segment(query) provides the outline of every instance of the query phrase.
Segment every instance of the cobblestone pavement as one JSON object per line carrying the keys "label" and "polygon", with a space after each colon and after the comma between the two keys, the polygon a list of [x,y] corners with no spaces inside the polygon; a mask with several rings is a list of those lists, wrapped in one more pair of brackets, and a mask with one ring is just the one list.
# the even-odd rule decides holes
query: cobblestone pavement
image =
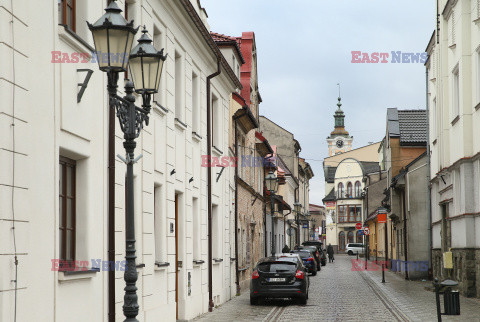
{"label": "cobblestone pavement", "polygon": [[[337,255],[334,264],[329,263],[314,277],[310,277],[311,285],[307,305],[299,305],[295,302],[284,300],[267,301],[257,306],[250,306],[249,301],[249,293],[246,292],[212,311],[200,317],[195,321],[365,321],[436,321],[435,297],[433,292],[428,291],[423,288],[432,282],[406,281],[403,277],[390,272],[386,272],[386,284],[381,284],[381,271],[352,271],[351,257],[346,255]],[[480,321],[480,300],[461,297],[461,316],[442,316],[444,321]]]}

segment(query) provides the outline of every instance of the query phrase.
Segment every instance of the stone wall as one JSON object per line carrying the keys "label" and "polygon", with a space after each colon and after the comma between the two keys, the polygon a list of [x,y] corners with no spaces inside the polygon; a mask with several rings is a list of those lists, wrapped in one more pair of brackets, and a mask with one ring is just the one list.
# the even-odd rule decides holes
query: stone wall
{"label": "stone wall", "polygon": [[443,254],[440,249],[435,249],[432,251],[433,273],[434,278],[438,277],[440,281],[447,279],[451,279],[459,282],[458,288],[462,295],[469,297],[479,297],[480,295],[478,282],[480,275],[480,249],[464,248],[462,249],[452,249],[453,261],[453,269],[451,270],[443,268]]}

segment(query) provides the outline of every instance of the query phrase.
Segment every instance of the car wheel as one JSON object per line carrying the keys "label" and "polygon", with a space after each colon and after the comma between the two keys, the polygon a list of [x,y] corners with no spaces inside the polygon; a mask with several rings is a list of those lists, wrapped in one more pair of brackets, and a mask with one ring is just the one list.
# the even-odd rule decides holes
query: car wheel
{"label": "car wheel", "polygon": [[304,305],[308,304],[307,303],[307,295],[304,296],[299,298],[299,304]]}
{"label": "car wheel", "polygon": [[312,273],[312,276],[316,276],[317,275],[317,271],[315,269]]}
{"label": "car wheel", "polygon": [[352,256],[353,254],[353,253],[350,249],[348,252],[348,255]]}
{"label": "car wheel", "polygon": [[259,299],[258,297],[250,297],[250,304],[253,305],[258,305]]}

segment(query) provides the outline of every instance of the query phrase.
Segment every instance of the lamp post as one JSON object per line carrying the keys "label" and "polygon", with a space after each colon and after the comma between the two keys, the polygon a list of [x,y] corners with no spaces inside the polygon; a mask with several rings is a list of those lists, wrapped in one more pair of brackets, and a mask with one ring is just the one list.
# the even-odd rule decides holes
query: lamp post
{"label": "lamp post", "polygon": [[[136,145],[135,139],[139,136],[144,125],[148,126],[149,118],[151,95],[158,92],[158,87],[163,64],[166,59],[162,51],[158,52],[151,43],[145,28],[137,46],[131,51],[134,36],[139,28],[133,28],[133,20],[129,22],[120,14],[122,11],[113,0],[106,9],[106,13],[93,25],[87,22],[88,26],[92,33],[95,45],[96,55],[100,71],[107,72],[109,100],[110,109],[115,109],[125,140],[123,144],[126,151],[126,158],[122,160],[127,164],[126,193],[126,218],[125,222],[126,238],[126,259],[127,265],[124,275],[124,279],[126,283],[124,299],[123,312],[128,322],[137,321],[136,317],[139,309],[136,283],[137,279],[135,246],[134,207],[133,165],[139,158],[134,159],[134,152]],[[126,97],[117,96],[117,86],[119,73],[127,71],[128,58],[132,77],[134,82],[128,81],[125,86]],[[135,100],[134,91],[142,96],[143,103],[141,108],[135,106]]]}
{"label": "lamp post", "polygon": [[296,214],[297,231],[297,235],[296,237],[297,241],[296,241],[298,246],[300,246],[300,227],[299,216],[301,212],[302,207],[301,203],[299,203],[298,201],[294,203],[294,210]]}
{"label": "lamp post", "polygon": [[275,238],[274,231],[275,233],[274,226],[274,196],[278,189],[278,179],[274,172],[270,170],[265,179],[266,183],[266,187],[270,194],[271,204],[271,228],[272,232],[271,245],[271,254],[275,256]]}

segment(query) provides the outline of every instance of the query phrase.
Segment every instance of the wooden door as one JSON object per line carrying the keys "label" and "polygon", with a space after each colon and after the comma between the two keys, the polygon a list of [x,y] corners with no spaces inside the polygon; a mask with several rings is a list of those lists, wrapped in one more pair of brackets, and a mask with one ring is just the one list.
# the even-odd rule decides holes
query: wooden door
{"label": "wooden door", "polygon": [[179,208],[178,201],[178,194],[176,194],[175,197],[175,219],[174,223],[175,245],[175,291],[176,313],[176,319],[178,320],[178,284],[179,275],[178,270],[179,272],[178,261],[178,206]]}
{"label": "wooden door", "polygon": [[339,251],[344,251],[345,249],[345,234],[342,230],[339,234]]}

